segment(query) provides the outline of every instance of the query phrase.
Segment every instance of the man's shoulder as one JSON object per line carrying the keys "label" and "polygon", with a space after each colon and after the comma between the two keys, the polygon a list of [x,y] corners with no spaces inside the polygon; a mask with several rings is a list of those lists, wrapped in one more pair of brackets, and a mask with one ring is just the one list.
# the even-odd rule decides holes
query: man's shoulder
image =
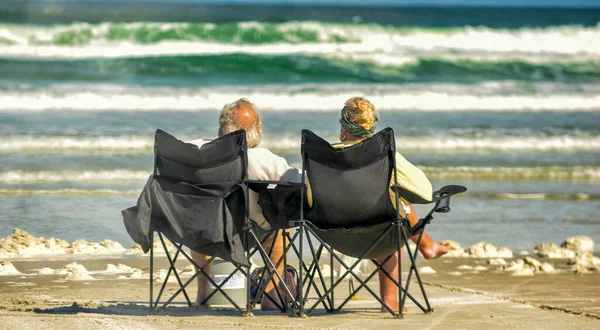
{"label": "man's shoulder", "polygon": [[250,159],[261,162],[261,163],[270,162],[278,162],[284,160],[282,157],[274,153],[270,150],[266,148],[260,147],[256,147],[254,148],[249,148],[247,153],[249,158]]}

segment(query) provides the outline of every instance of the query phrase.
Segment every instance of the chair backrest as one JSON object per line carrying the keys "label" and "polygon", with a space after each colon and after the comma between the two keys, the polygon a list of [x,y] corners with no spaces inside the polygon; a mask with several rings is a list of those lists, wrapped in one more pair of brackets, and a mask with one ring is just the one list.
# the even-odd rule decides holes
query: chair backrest
{"label": "chair backrest", "polygon": [[247,179],[247,173],[248,163],[246,149],[246,136],[244,130],[239,130],[223,136],[205,144],[200,148],[196,145],[184,142],[159,129],[155,134],[155,141],[154,150],[155,154],[154,175],[176,182],[185,182],[193,184],[207,184],[225,182],[243,181]]}
{"label": "chair backrest", "polygon": [[395,163],[395,147],[394,134],[392,128],[386,128],[370,138],[351,146],[342,148],[336,148],[309,130],[302,130],[302,153],[303,169],[311,187],[312,197],[312,208],[307,218],[322,228],[349,228],[376,224],[388,221],[396,217],[396,212],[390,200],[389,193],[390,179]]}

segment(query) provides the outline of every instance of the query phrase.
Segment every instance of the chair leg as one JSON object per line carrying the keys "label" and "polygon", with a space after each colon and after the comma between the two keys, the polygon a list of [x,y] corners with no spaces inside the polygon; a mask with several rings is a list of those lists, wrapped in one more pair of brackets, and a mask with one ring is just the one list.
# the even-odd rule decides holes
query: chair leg
{"label": "chair leg", "polygon": [[[301,279],[298,284],[298,291],[300,294],[299,316],[301,317],[305,317],[304,310],[304,306],[303,283],[303,265],[299,270],[299,278]],[[303,249],[304,229],[305,223],[303,220],[298,228],[299,234],[299,248],[300,252],[299,259],[299,264],[302,265],[304,264],[303,257],[304,250]]]}
{"label": "chair leg", "polygon": [[153,245],[154,232],[152,232],[151,246],[150,249],[150,265],[149,286],[149,299],[150,297],[149,304],[149,313],[152,314],[154,310],[153,301],[153,271],[154,251]]}
{"label": "chair leg", "polygon": [[[330,246],[326,245],[326,244],[321,238],[316,235],[311,228],[307,226],[307,231],[315,236],[320,243],[323,244],[330,254],[345,268],[346,272],[339,278],[337,280],[332,287],[327,290],[324,294],[324,296],[321,296],[315,304],[308,309],[307,313],[309,313],[316,308],[316,306],[324,300],[326,295],[329,295],[343,280],[346,276],[350,274],[378,301],[383,305],[385,305],[382,299],[359,277],[352,269],[357,266],[361,259],[363,259],[385,236],[392,228],[390,225],[375,241],[358,259],[352,266],[348,266],[333,250]],[[390,311],[392,313],[394,312]]]}
{"label": "chair leg", "polygon": [[[170,267],[163,284],[163,288],[161,290],[161,294],[167,282],[172,271],[176,278],[180,287],[183,285],[178,273],[175,267],[175,263],[177,259],[182,248],[182,244],[171,243],[177,247],[177,252],[172,260],[171,257],[162,235],[159,232],[159,237],[164,249],[166,253],[166,256],[170,264]],[[184,288],[183,293],[185,298],[188,304],[188,308],[192,306],[192,304],[187,293]]]}
{"label": "chair leg", "polygon": [[244,233],[245,237],[245,251],[247,259],[247,262],[249,266],[246,267],[247,271],[246,280],[246,310],[242,315],[246,317],[253,316],[252,312],[252,308],[250,298],[250,287],[251,283],[250,272],[250,258],[248,246],[249,246],[249,234],[247,229]]}
{"label": "chair leg", "polygon": [[[404,233],[401,220],[400,219],[400,224],[396,223],[397,231],[397,244],[398,266],[397,270],[398,280],[398,294],[399,310],[398,315],[394,315],[394,317],[399,318],[403,318],[403,312],[406,294],[405,294],[403,300],[402,280],[402,240]],[[407,283],[407,287],[405,292],[408,292],[408,281]]]}
{"label": "chair leg", "polygon": [[[427,295],[417,268],[416,267],[416,260],[418,256],[418,252],[423,234],[424,231],[422,231],[418,238],[415,250],[413,254],[411,251],[407,241],[406,242],[407,252],[411,262],[411,266],[407,277],[407,281],[405,289],[407,293],[413,272],[416,277],[427,308],[419,305],[419,306],[424,313],[429,313],[434,312],[430,305]],[[404,233],[404,237],[407,237],[406,233]],[[406,294],[403,299],[406,300]]]}

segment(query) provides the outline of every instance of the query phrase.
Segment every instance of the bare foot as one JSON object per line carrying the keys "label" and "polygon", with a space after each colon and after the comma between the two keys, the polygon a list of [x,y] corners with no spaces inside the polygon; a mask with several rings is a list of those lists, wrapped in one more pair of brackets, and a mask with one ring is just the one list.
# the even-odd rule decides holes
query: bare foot
{"label": "bare foot", "polygon": [[426,260],[439,258],[440,257],[449,252],[449,244],[441,244],[437,241],[433,241],[433,243],[426,245],[422,244],[420,250],[421,253]]}
{"label": "bare foot", "polygon": [[[395,313],[399,313],[399,304],[396,300],[388,302],[389,301],[384,301]],[[389,312],[387,308],[386,307],[382,305],[381,308],[381,312]],[[405,313],[408,311],[406,307],[403,307],[403,308],[402,312]]]}
{"label": "bare foot", "polygon": [[211,307],[209,303],[210,302],[207,302],[203,304],[200,303],[206,299],[203,297],[198,297],[194,303],[193,306],[194,304],[195,309],[210,309]]}

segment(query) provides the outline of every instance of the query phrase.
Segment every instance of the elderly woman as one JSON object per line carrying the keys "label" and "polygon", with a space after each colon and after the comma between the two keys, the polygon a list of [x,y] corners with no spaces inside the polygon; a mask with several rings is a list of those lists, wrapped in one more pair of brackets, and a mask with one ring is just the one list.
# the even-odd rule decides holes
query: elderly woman
{"label": "elderly woman", "polygon": [[[372,103],[363,97],[354,97],[346,101],[341,113],[340,126],[340,143],[332,145],[337,148],[347,147],[369,138],[375,133],[378,120],[378,115]],[[401,154],[396,151],[396,169],[395,174],[400,185],[427,200],[432,200],[432,185],[422,171],[406,160]],[[380,294],[384,302],[398,313],[399,305],[397,299],[397,286],[380,271],[379,275],[380,287]],[[431,259],[438,258],[448,252],[448,246],[441,244],[424,232],[419,250],[425,259]],[[401,205],[400,214],[407,217],[412,226],[418,222],[418,216],[410,203],[400,198]],[[398,267],[398,257],[397,253],[382,267],[396,278]],[[390,197],[395,207],[395,194],[390,188]],[[387,256],[383,256],[377,259],[379,263],[383,262]],[[394,186],[394,176],[391,177],[390,186]],[[410,239],[416,242],[418,236],[414,236]],[[386,311],[383,305],[381,311]]]}

